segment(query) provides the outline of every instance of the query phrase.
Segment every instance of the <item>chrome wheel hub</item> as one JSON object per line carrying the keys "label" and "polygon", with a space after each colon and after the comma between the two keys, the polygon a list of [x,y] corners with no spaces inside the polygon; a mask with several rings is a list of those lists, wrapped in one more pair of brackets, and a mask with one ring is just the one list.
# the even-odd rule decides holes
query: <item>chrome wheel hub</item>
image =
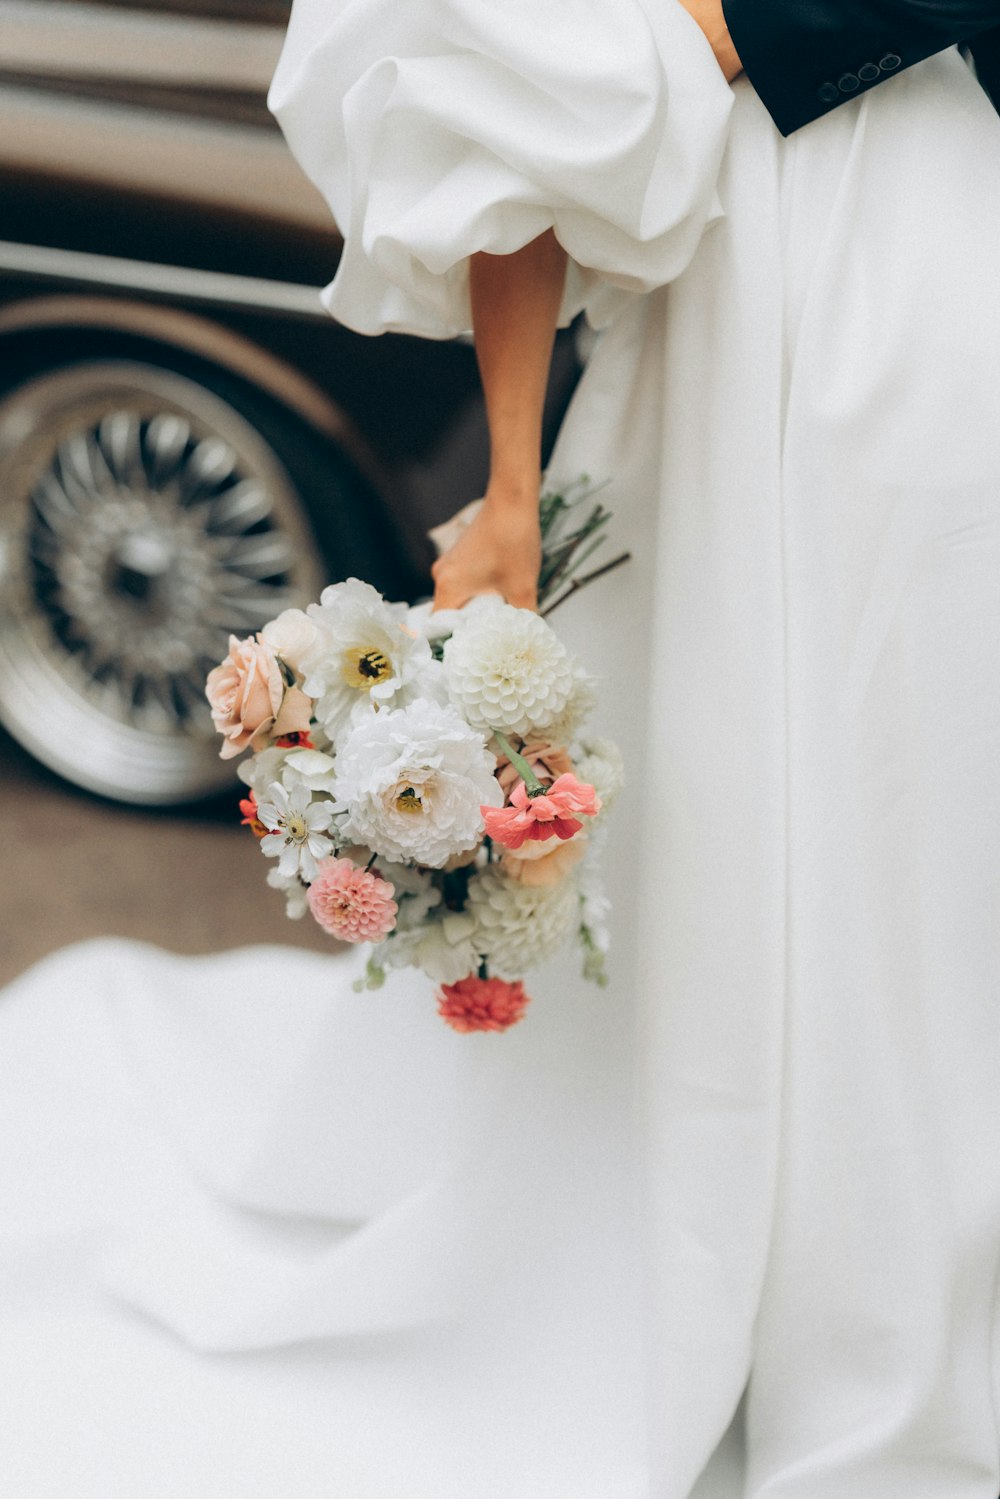
{"label": "chrome wheel hub", "polygon": [[[187,378],[153,366],[106,364],[58,372],[22,388],[0,408],[2,511],[7,576],[0,630],[0,715],[40,758],[86,786],[130,800],[167,801],[204,793],[231,778],[231,766],[219,765],[204,695],[205,674],[226,654],[228,636],[252,634],[277,613],[319,591],[314,551],[298,498],[271,449],[232,407]],[[55,693],[64,742],[56,752],[24,706],[37,698],[40,681],[50,711]],[[30,417],[30,436],[10,445]]]}

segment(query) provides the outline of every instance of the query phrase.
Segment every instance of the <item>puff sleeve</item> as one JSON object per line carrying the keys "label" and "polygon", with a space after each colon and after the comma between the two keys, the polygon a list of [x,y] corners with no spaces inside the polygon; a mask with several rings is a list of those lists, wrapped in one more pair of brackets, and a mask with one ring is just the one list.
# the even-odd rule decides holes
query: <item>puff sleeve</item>
{"label": "puff sleeve", "polygon": [[675,278],[688,263],[706,226],[720,215],[715,183],[725,145],[732,95],[698,26],[675,0],[367,0],[297,0],[268,101],[301,165],[326,198],[345,239],[344,254],[324,301],[335,317],[360,332],[400,331],[445,339],[469,330],[468,257],[474,252],[512,253],[551,227],[571,258],[562,321],[584,308],[596,324],[607,321],[622,293],[646,292]]}

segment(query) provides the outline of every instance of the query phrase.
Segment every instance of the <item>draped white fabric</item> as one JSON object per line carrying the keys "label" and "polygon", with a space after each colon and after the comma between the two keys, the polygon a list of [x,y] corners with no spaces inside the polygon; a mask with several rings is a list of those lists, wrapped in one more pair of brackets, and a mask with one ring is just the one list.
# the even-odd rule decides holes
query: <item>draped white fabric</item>
{"label": "draped white fabric", "polygon": [[679,6],[655,0],[547,4],[516,0],[501,7],[482,0],[341,0],[301,4],[297,4],[268,100],[301,164],[327,198],[345,237],[345,252],[327,303],[335,317],[364,333],[392,328],[434,337],[449,337],[470,329],[466,263],[472,251],[510,252],[553,226],[573,258],[563,319],[587,306],[595,320],[605,320],[621,301],[620,290],[647,291],[673,280],[690,260],[704,228],[719,212],[715,189],[732,97],[698,28]]}
{"label": "draped white fabric", "polygon": [[[577,263],[567,310],[585,299],[603,330],[552,461],[553,478],[602,477],[631,569],[565,608],[559,626],[603,677],[601,718],[627,743],[632,779],[610,850],[617,944],[610,991],[589,992],[567,967],[537,981],[530,1018],[507,1038],[456,1038],[441,1030],[419,979],[358,998],[340,962],[254,951],[205,964],[93,948],[82,956],[91,994],[110,981],[107,1005],[72,1006],[74,1028],[109,1027],[101,1073],[139,1087],[142,1117],[113,1176],[99,1233],[105,1284],[196,1349],[240,1352],[232,1379],[288,1367],[281,1345],[320,1338],[296,1452],[325,1465],[315,1491],[394,1499],[686,1499],[744,1395],[745,1446],[717,1459],[700,1492],[757,1499],[994,1499],[1000,1487],[997,1281],[1000,1268],[1000,385],[999,376],[1000,124],[957,52],[925,62],[783,142],[746,83],[724,87],[700,33],[673,3],[488,8],[481,0],[298,0],[272,98],[291,141],[349,233],[329,305],[348,324],[444,335],[468,324],[463,263],[473,248],[511,249],[552,223]],[[57,964],[28,977],[0,1015],[22,1048],[1,1044],[17,1108],[31,1114],[32,1036],[74,970]],[[31,1243],[69,1228],[100,1162],[75,1152],[59,1223],[28,1217]],[[71,1133],[59,1098],[21,1183],[26,1194]]]}

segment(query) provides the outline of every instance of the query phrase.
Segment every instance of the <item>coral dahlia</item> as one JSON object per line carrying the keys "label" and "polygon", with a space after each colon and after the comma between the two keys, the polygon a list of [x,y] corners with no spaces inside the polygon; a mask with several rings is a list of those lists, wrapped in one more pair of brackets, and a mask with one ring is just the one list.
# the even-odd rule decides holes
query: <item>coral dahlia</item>
{"label": "coral dahlia", "polygon": [[477,1031],[505,1031],[522,1019],[530,999],[521,981],[510,982],[497,978],[482,979],[473,973],[456,983],[443,985],[439,991],[438,1014],[455,1030],[462,1033]]}

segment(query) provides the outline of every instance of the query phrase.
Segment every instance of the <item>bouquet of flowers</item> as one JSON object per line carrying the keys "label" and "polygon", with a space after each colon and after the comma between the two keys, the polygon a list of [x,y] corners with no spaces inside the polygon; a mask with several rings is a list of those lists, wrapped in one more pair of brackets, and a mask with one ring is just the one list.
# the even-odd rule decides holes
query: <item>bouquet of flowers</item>
{"label": "bouquet of flowers", "polygon": [[231,638],[228,657],[209,674],[206,690],[225,758],[253,752],[237,769],[249,792],[240,807],[266,858],[274,860],[267,882],[285,894],[289,917],[311,916],[336,939],[373,945],[362,987],[379,988],[390,969],[416,965],[439,985],[438,1012],[456,1031],[503,1031],[521,1019],[529,1002],[522,975],[574,938],[581,945],[585,975],[603,983],[607,906],[598,870],[603,821],[623,781],[621,757],[613,742],[587,736],[585,722],[595,703],[594,682],[558,638],[545,617],[558,602],[624,558],[582,576],[580,569],[602,537],[609,515],[599,504],[576,519],[588,491],[582,482],[575,493],[542,497],[543,558],[538,615],[487,595],[454,612],[387,602],[372,586],[353,578],[325,589],[318,604],[285,611],[252,639]]}

